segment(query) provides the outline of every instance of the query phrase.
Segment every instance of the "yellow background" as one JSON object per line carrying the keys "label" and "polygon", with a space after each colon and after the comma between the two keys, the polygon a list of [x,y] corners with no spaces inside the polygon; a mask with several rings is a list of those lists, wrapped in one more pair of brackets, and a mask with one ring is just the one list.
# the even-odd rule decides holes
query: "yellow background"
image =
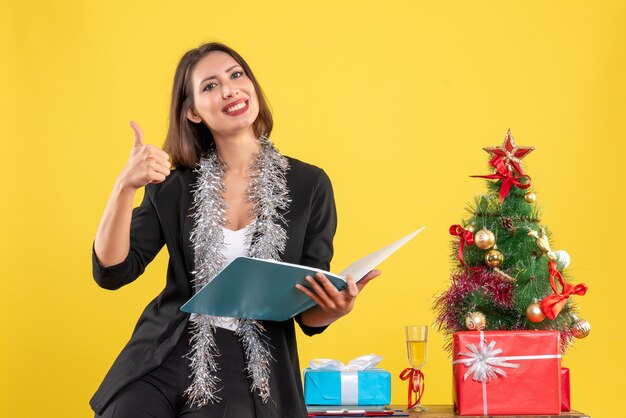
{"label": "yellow background", "polygon": [[[214,39],[232,45],[248,60],[269,97],[277,124],[272,137],[282,152],[325,168],[333,181],[340,218],[333,269],[338,271],[354,259],[424,224],[427,231],[381,266],[384,274],[364,290],[353,313],[314,338],[299,337],[302,366],[313,357],[333,357],[345,361],[371,351],[385,356],[382,365],[393,373],[393,403],[406,402],[406,385],[396,377],[406,365],[403,325],[411,323],[433,323],[432,297],[449,286],[449,226],[465,216],[465,204],[485,189],[484,182],[467,176],[486,173],[487,154],[480,147],[500,145],[509,127],[519,144],[537,147],[523,162],[537,189],[545,223],[553,231],[553,249],[566,249],[572,257],[571,275],[591,286],[587,296],[575,298],[594,330],[565,356],[564,363],[572,369],[572,406],[595,417],[617,416],[622,405],[624,341],[624,122],[626,114],[626,6],[621,1],[371,1],[339,2],[245,1],[233,2],[107,1],[4,2],[0,14],[0,105],[2,146],[0,224],[0,319],[2,338],[0,353],[0,404],[5,417],[90,417],[88,401],[128,337],[141,310],[164,286],[165,251],[138,282],[114,293],[99,289],[91,278],[90,252],[92,240],[109,192],[130,151],[133,136],[127,121],[139,121],[149,142],[160,145],[165,135],[170,89],[176,63],[185,50]],[[442,336],[432,329],[428,352],[426,403],[451,403],[451,371]]]}

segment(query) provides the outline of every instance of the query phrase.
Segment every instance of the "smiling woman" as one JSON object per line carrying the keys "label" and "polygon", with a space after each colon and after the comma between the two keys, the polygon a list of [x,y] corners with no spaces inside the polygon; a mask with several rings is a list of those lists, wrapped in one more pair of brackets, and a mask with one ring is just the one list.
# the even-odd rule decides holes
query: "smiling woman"
{"label": "smiling woman", "polygon": [[[170,124],[164,147],[165,151],[171,156],[173,164],[178,167],[195,167],[203,151],[214,145],[212,132],[205,123],[201,123],[194,111],[196,97],[215,89],[218,85],[215,79],[219,76],[239,77],[243,76],[253,86],[258,115],[251,125],[256,138],[263,134],[270,135],[273,127],[273,118],[264,94],[251,69],[244,59],[235,51],[225,45],[217,43],[209,43],[187,52],[180,61],[175,74],[170,115]],[[224,61],[230,61],[236,67],[220,68],[227,73],[211,73],[208,63],[204,61],[214,55],[221,56]],[[195,116],[194,124],[189,124],[190,116]],[[198,80],[193,79],[195,74]]]}
{"label": "smiling woman", "polygon": [[[306,278],[311,288],[297,287],[318,305],[287,321],[278,322],[184,314],[179,307],[208,282],[231,260],[240,255],[279,260],[328,270],[333,253],[333,239],[336,227],[336,214],[331,182],[321,169],[280,154],[268,138],[274,124],[265,97],[248,64],[234,51],[223,44],[209,43],[185,53],[179,64],[174,78],[169,129],[163,150],[144,144],[142,130],[133,121],[135,140],[129,161],[118,178],[96,234],[93,255],[94,278],[103,288],[116,289],[135,280],[165,244],[170,256],[165,289],[144,309],[131,338],[90,402],[98,417],[305,417],[294,325],[295,320],[307,336],[320,333],[325,327],[351,311],[359,291],[380,272],[372,271],[357,283],[349,276],[347,290],[339,291],[322,275]],[[137,189],[146,186],[142,204],[133,211],[132,204]]]}

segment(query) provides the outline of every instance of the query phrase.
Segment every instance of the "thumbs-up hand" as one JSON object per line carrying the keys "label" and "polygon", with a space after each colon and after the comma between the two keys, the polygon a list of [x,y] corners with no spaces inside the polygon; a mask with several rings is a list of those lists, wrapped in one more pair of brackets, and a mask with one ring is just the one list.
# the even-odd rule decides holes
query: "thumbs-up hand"
{"label": "thumbs-up hand", "polygon": [[131,120],[130,125],[130,126],[134,133],[134,142],[132,151],[134,152],[134,151],[138,149],[142,146],[144,145],[143,140],[143,132],[142,130],[136,122],[132,121]]}
{"label": "thumbs-up hand", "polygon": [[158,183],[163,182],[170,173],[171,166],[169,156],[166,152],[155,146],[150,144],[146,145],[143,141],[143,133],[139,125],[131,120],[130,125],[134,133],[134,140],[129,159],[127,163],[119,177],[119,180],[123,186],[131,189],[136,190],[150,183]]}

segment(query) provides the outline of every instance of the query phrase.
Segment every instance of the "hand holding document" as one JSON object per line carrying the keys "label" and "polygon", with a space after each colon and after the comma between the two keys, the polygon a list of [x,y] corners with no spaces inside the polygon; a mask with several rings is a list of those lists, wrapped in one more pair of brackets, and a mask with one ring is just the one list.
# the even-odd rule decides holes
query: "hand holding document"
{"label": "hand holding document", "polygon": [[408,235],[352,263],[338,275],[315,268],[271,260],[266,260],[247,257],[238,257],[228,265],[209,283],[181,307],[183,312],[220,316],[261,320],[284,321],[314,306],[315,302],[295,288],[296,284],[307,285],[305,278],[321,271],[339,291],[346,287],[346,276],[351,275],[357,281],[422,231],[425,226]]}

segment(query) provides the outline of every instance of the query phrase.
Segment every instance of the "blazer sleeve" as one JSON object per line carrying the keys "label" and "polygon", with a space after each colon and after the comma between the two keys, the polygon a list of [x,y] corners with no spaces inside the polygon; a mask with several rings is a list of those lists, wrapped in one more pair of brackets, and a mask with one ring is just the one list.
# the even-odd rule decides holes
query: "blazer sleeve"
{"label": "blazer sleeve", "polygon": [[337,217],[333,191],[331,182],[326,173],[321,169],[314,190],[312,197],[311,206],[311,213],[306,230],[301,261],[302,265],[310,266],[329,271],[330,267],[330,263],[333,256],[333,240],[337,226]]}
{"label": "blazer sleeve", "polygon": [[[337,217],[333,191],[331,181],[324,171],[320,170],[316,185],[312,196],[311,207],[311,215],[307,226],[303,249],[301,262],[300,264],[317,268],[328,271],[330,270],[330,264],[333,254],[333,240],[337,226]],[[323,332],[328,326],[318,327],[311,327],[303,324],[300,313],[294,318],[306,336],[311,336]]]}
{"label": "blazer sleeve", "polygon": [[130,233],[130,250],[125,260],[118,264],[107,267],[102,266],[98,260],[94,249],[92,246],[92,261],[93,277],[99,286],[106,289],[114,290],[132,282],[144,272],[145,268],[154,258],[164,245],[164,239],[157,213],[150,195],[150,189],[146,187],[143,200],[140,206],[133,210]]}

